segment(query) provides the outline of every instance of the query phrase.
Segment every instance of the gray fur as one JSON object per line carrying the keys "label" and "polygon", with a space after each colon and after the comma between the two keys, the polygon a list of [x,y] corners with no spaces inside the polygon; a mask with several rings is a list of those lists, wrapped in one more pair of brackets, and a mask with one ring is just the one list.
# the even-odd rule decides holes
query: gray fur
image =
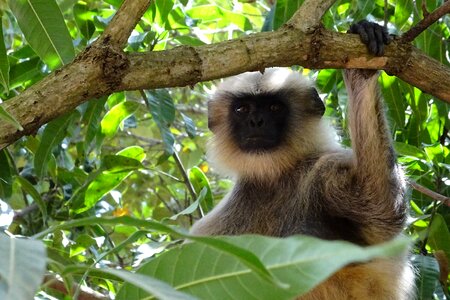
{"label": "gray fur", "polygon": [[[234,176],[236,183],[233,189],[214,210],[193,226],[191,233],[201,235],[235,235],[250,233],[282,237],[297,234],[306,234],[329,240],[342,239],[361,245],[371,245],[390,240],[401,233],[406,217],[406,205],[404,201],[405,185],[402,172],[396,164],[389,131],[384,115],[382,102],[377,85],[377,74],[371,71],[346,70],[344,75],[349,97],[349,127],[352,143],[352,150],[342,149],[328,138],[331,128],[324,126],[321,120],[307,115],[299,108],[300,114],[292,114],[298,119],[290,120],[289,141],[273,154],[236,154],[226,121],[228,99],[224,96],[228,84],[233,92],[245,85],[245,78],[255,81],[245,88],[257,87],[263,91],[269,79],[264,75],[253,73],[229,80],[218,91],[219,96],[211,101],[209,118],[215,122],[212,156]],[[344,269],[301,299],[410,299],[412,289],[412,272],[404,257],[393,260],[382,260]],[[305,103],[305,90],[311,88],[311,84],[297,75],[288,75],[286,81],[270,85],[270,89],[297,89],[298,95],[290,100],[294,109]],[[365,280],[369,281],[356,284],[354,280]],[[267,75],[274,77],[274,70]]]}

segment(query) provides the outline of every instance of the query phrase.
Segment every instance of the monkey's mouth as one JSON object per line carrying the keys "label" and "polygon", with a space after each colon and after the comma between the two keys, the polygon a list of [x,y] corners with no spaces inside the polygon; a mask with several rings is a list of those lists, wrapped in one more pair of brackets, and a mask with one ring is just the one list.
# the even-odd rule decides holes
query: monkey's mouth
{"label": "monkey's mouth", "polygon": [[276,147],[277,143],[276,139],[271,138],[266,136],[251,136],[243,139],[240,144],[242,150],[250,152],[255,152],[266,151],[272,149]]}

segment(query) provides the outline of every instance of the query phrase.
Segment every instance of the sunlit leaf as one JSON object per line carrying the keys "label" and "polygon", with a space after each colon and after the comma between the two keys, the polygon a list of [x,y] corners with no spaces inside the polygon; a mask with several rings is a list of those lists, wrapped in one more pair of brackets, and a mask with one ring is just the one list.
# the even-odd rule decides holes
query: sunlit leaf
{"label": "sunlit leaf", "polygon": [[102,171],[88,186],[85,192],[85,196],[83,205],[75,210],[76,214],[87,210],[91,208],[104,196],[119,185],[121,183],[135,170],[143,168],[142,162],[145,158],[145,152],[141,147],[135,146],[124,149],[115,155],[108,155],[104,157],[102,165]]}
{"label": "sunlit leaf", "polygon": [[120,124],[129,117],[138,109],[140,104],[136,102],[128,101],[124,101],[114,106],[104,117],[101,122],[101,128],[102,132],[105,136],[110,137],[114,136],[118,129]]}
{"label": "sunlit leaf", "polygon": [[397,153],[404,156],[411,156],[422,159],[425,159],[426,157],[425,153],[420,149],[412,145],[411,145],[404,143],[398,142],[394,142],[394,146]]}
{"label": "sunlit leaf", "polygon": [[197,167],[194,167],[189,170],[189,179],[192,185],[197,193],[203,192],[204,189],[206,189],[206,192],[202,207],[205,213],[211,210],[212,210],[214,204],[213,203],[213,198],[210,184],[208,179],[201,169]]}
{"label": "sunlit leaf", "polygon": [[67,64],[75,57],[75,53],[71,38],[65,23],[61,12],[55,0],[8,0],[9,6],[17,20],[20,27],[28,42],[45,63],[52,69],[54,69],[63,64]]}
{"label": "sunlit leaf", "polygon": [[78,2],[73,8],[73,12],[77,25],[80,30],[80,32],[84,37],[85,39],[89,40],[92,36],[95,31],[95,25],[93,21],[92,21],[94,14],[91,12],[86,4]]}
{"label": "sunlit leaf", "polygon": [[400,29],[402,29],[405,24],[410,16],[413,10],[414,6],[413,2],[408,0],[398,0],[396,1],[394,17],[395,15],[395,25]]}

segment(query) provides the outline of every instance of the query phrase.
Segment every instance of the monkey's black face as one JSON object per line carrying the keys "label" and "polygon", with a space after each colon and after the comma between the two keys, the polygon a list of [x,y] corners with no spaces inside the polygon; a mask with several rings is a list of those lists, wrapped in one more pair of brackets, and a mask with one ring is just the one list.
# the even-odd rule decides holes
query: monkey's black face
{"label": "monkey's black face", "polygon": [[229,113],[232,135],[239,148],[246,152],[262,152],[272,150],[282,143],[288,122],[289,112],[289,108],[287,104],[283,99],[282,95],[272,94],[241,94],[233,97]]}

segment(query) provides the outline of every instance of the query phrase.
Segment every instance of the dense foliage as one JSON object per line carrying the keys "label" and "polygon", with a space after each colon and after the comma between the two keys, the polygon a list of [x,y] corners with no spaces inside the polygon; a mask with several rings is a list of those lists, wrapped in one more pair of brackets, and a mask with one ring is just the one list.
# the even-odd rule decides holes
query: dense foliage
{"label": "dense foliage", "polygon": [[[206,159],[205,150],[208,138],[206,102],[218,82],[205,82],[191,87],[123,92],[85,103],[69,114],[57,118],[31,135],[0,151],[0,227],[11,236],[28,236],[34,240],[13,240],[0,234],[0,284],[0,296],[15,292],[15,299],[28,299],[38,287],[37,299],[64,299],[64,288],[74,289],[76,298],[81,293],[95,295],[94,291],[120,299],[139,299],[145,295],[142,288],[162,299],[192,298],[188,293],[207,299],[213,299],[215,295],[232,299],[287,299],[306,291],[345,264],[400,251],[405,244],[403,240],[367,250],[338,242],[330,244],[313,239],[296,237],[284,240],[259,237],[199,239],[192,243],[178,246],[194,221],[211,210],[232,186],[232,181],[217,175]],[[0,49],[0,93],[2,101],[10,99],[70,61],[101,34],[122,2],[118,0],[28,0],[1,0],[0,7],[2,13]],[[135,52],[165,50],[181,45],[197,46],[219,42],[256,32],[277,29],[289,19],[303,1],[256,1],[165,0],[153,2],[130,37],[126,51]],[[392,76],[382,73],[380,80],[399,160],[411,180],[442,195],[450,195],[450,136],[449,105]],[[411,217],[405,230],[413,242],[411,259],[418,270],[418,293],[421,299],[445,299],[449,296],[450,224],[450,202],[443,203],[412,188],[407,198],[411,206]],[[323,19],[326,28],[345,32],[353,21],[365,18],[386,24],[392,34],[400,35],[442,4],[444,0],[418,1],[391,0],[385,1],[340,0],[333,6]],[[343,144],[350,144],[346,127],[346,96],[340,70],[310,70],[295,66],[299,71],[315,79],[326,103],[326,113],[338,130]],[[444,65],[450,66],[450,18],[447,14],[414,40],[414,45]],[[0,121],[18,124],[0,105]],[[276,263],[283,263],[286,268],[274,270]],[[126,272],[140,268],[141,274]],[[44,270],[47,284],[41,285]],[[132,283],[119,291],[125,281]],[[57,282],[63,282],[58,290],[54,290]],[[45,248],[36,239],[44,241]]]}

